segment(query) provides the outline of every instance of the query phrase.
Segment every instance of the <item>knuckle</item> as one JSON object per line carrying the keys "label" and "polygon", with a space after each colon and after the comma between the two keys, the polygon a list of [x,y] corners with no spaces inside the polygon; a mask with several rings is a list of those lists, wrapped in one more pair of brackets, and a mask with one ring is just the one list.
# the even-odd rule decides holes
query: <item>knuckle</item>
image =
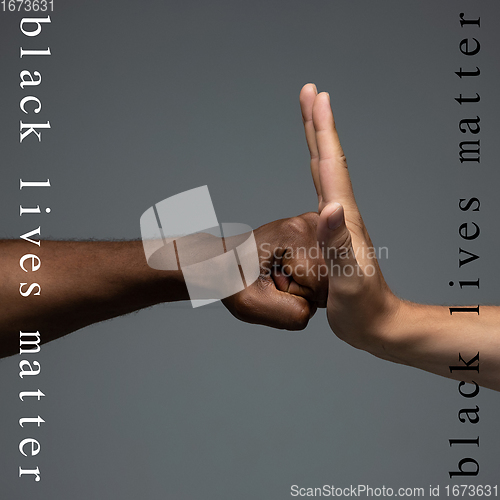
{"label": "knuckle", "polygon": [[286,309],[288,313],[282,317],[287,319],[283,323],[282,328],[291,331],[298,331],[303,330],[307,327],[310,317],[310,311],[308,302],[303,299],[303,301],[300,305],[295,302],[293,303],[289,303]]}
{"label": "knuckle", "polygon": [[286,228],[287,232],[296,235],[302,235],[307,232],[309,226],[306,220],[299,216],[297,217],[292,217],[286,221]]}
{"label": "knuckle", "polygon": [[319,214],[316,212],[307,212],[299,216],[301,218],[306,222],[309,229],[313,228],[315,232],[318,222],[319,218]]}
{"label": "knuckle", "polygon": [[339,158],[339,165],[345,167],[345,169],[348,169],[347,160],[346,155],[342,153],[340,157]]}
{"label": "knuckle", "polygon": [[302,330],[303,330],[307,327],[310,317],[308,308],[305,305],[296,315],[295,319],[294,317],[293,327],[292,329],[297,331]]}

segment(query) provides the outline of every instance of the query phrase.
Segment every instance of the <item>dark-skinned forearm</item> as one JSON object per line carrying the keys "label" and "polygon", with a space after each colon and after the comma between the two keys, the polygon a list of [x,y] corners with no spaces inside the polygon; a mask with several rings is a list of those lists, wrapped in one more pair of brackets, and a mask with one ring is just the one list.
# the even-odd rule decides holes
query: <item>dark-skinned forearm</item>
{"label": "dark-skinned forearm", "polygon": [[[39,248],[27,242],[14,240],[0,241],[0,269],[2,276],[0,284],[0,356],[7,356],[19,352],[19,332],[40,331],[41,342],[47,342],[91,324],[128,313],[163,302],[190,299],[180,271],[157,271],[148,266],[141,241],[114,242],[56,241],[42,241]],[[39,261],[30,259],[24,261],[25,272],[20,265],[20,259],[27,254],[35,254],[40,260],[40,268],[34,271]],[[39,284],[27,295],[29,288],[32,283]]]}

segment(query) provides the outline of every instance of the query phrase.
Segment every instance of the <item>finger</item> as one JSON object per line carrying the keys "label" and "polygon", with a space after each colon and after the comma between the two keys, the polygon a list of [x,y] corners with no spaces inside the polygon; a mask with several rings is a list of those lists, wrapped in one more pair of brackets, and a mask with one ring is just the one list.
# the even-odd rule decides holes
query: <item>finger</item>
{"label": "finger", "polygon": [[276,328],[291,330],[301,330],[306,327],[315,310],[305,298],[277,290],[274,286],[270,286],[267,293],[260,293],[255,299],[253,314],[254,322]]}
{"label": "finger", "polygon": [[311,287],[298,283],[293,277],[293,271],[290,266],[285,266],[284,268],[273,271],[272,277],[278,290],[302,297],[310,301],[317,301],[318,299],[317,292]]}
{"label": "finger", "polygon": [[273,280],[269,279],[258,280],[246,290],[224,300],[230,311],[240,320],[254,324],[260,324],[274,328],[290,330],[301,330],[306,327],[310,318],[314,313],[316,308],[309,303],[305,298],[293,295],[276,289]]}
{"label": "finger", "polygon": [[331,108],[329,94],[323,92],[316,96],[313,106],[313,120],[319,157],[318,164],[319,175],[322,199],[324,204],[337,201],[347,206],[355,206],[355,202],[345,156],[337,132]]}
{"label": "finger", "polygon": [[326,206],[320,214],[320,219],[318,223],[318,240],[323,250],[323,256],[329,272],[329,298],[333,290],[351,293],[360,287],[363,281],[364,274],[359,266],[353,249],[351,235],[346,225],[343,206],[335,202]]}
{"label": "finger", "polygon": [[319,173],[319,159],[316,141],[316,133],[314,128],[312,111],[313,109],[313,104],[317,94],[317,89],[314,83],[310,83],[303,86],[299,97],[304,128],[307,143],[310,154],[310,166],[314,184],[318,197],[319,202],[321,203],[321,191]]}

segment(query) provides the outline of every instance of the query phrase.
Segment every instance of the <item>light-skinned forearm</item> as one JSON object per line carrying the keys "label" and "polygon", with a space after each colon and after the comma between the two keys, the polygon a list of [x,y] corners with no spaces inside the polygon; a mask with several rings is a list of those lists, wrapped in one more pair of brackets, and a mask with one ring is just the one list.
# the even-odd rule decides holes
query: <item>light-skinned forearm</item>
{"label": "light-skinned forearm", "polygon": [[[479,306],[479,312],[455,312],[450,315],[450,307],[444,306],[423,305],[402,301],[400,310],[389,331],[384,337],[384,341],[388,359],[447,377],[468,382],[474,381],[479,385],[500,391],[500,307],[492,306]],[[478,361],[471,361],[479,353]],[[450,371],[450,367],[460,367],[465,369],[455,368]],[[472,369],[466,369],[467,362]]]}

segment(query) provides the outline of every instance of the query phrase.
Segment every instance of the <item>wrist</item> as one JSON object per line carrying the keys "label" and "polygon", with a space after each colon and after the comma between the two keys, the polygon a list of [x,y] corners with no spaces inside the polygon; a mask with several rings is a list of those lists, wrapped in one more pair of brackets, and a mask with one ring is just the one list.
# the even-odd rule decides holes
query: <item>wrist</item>
{"label": "wrist", "polygon": [[433,364],[431,359],[434,355],[436,336],[437,331],[442,328],[442,315],[444,308],[436,306],[423,305],[399,299],[399,304],[388,331],[387,352],[390,357],[385,358],[394,362],[432,371],[427,367],[423,367],[429,362]]}
{"label": "wrist", "polygon": [[398,298],[391,292],[386,301],[386,305],[380,319],[374,329],[375,338],[377,339],[376,346],[376,350],[369,351],[374,355],[383,359],[401,364],[414,365],[414,358],[419,350],[419,345],[423,344],[425,335],[423,329],[416,326],[421,323],[420,313],[420,305]]}

